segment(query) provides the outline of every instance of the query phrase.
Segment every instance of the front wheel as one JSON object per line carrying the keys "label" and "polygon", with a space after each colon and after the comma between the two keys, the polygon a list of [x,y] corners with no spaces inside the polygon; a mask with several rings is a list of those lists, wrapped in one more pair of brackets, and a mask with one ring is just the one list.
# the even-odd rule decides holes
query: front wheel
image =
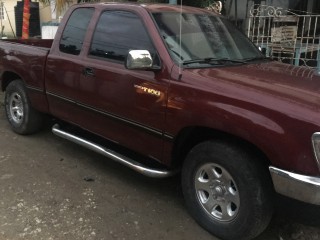
{"label": "front wheel", "polygon": [[214,235],[222,239],[252,239],[261,233],[267,226],[271,218],[273,210],[272,205],[272,191],[271,180],[266,167],[261,164],[259,160],[252,155],[235,146],[230,146],[222,142],[209,141],[201,143],[193,148],[186,158],[182,171],[182,187],[187,207],[190,213],[199,224]]}
{"label": "front wheel", "polygon": [[5,96],[5,105],[6,115],[9,122],[14,132],[24,135],[33,133],[41,129],[43,122],[44,118],[42,114],[36,111],[31,105],[27,95],[26,90],[22,81],[20,80],[14,80],[7,86]]}

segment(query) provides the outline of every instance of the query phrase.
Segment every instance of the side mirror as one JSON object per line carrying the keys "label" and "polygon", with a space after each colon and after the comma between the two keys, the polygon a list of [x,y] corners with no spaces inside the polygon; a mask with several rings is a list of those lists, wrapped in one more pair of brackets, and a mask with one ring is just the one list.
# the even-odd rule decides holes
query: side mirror
{"label": "side mirror", "polygon": [[153,65],[153,61],[150,52],[147,50],[130,50],[128,54],[125,62],[125,66],[127,69],[134,70],[156,70],[160,68],[158,67],[154,67]]}

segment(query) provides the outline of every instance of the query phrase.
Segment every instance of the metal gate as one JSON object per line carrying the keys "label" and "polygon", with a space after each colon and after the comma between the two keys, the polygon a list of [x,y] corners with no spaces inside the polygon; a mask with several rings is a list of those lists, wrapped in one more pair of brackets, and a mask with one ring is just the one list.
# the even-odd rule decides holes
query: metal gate
{"label": "metal gate", "polygon": [[299,66],[303,65],[312,68],[317,68],[320,72],[320,15],[309,14],[303,12],[298,14],[289,10],[263,5],[253,5],[250,10],[248,20],[248,24],[247,35],[267,56],[285,63],[293,64]]}

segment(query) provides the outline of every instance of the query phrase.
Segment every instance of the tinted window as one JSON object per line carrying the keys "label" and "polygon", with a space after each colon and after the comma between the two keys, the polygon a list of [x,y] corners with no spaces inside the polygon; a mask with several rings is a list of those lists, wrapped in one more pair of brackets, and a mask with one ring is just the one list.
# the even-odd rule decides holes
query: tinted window
{"label": "tinted window", "polygon": [[93,14],[94,10],[93,8],[79,8],[74,11],[71,15],[68,21],[64,30],[61,38],[59,47],[60,51],[71,54],[76,55],[80,53],[83,43],[88,25]]}
{"label": "tinted window", "polygon": [[149,37],[139,17],[134,14],[129,12],[119,11],[107,11],[102,14],[100,18],[94,33],[92,43],[90,50],[90,55],[91,55],[107,59],[119,61],[123,62],[124,61],[129,50],[149,50],[154,57],[156,54]]}

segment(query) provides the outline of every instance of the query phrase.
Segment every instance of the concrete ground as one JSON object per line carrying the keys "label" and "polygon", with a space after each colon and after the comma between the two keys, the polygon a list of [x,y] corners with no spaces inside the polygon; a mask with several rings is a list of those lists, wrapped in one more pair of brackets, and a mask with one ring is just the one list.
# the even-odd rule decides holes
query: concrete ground
{"label": "concrete ground", "polygon": [[[30,136],[20,136],[13,133],[10,129],[5,117],[3,103],[3,93],[0,94],[0,240],[39,239],[54,240],[58,239],[79,240],[101,239],[156,240],[164,239],[183,240],[212,240],[216,239],[196,224],[188,214],[185,208],[181,191],[179,176],[170,179],[156,180],[145,177],[88,150],[54,136],[48,128],[40,133]],[[276,213],[269,227],[257,240],[320,240],[320,222],[319,217],[320,209],[284,199],[278,199]]]}

